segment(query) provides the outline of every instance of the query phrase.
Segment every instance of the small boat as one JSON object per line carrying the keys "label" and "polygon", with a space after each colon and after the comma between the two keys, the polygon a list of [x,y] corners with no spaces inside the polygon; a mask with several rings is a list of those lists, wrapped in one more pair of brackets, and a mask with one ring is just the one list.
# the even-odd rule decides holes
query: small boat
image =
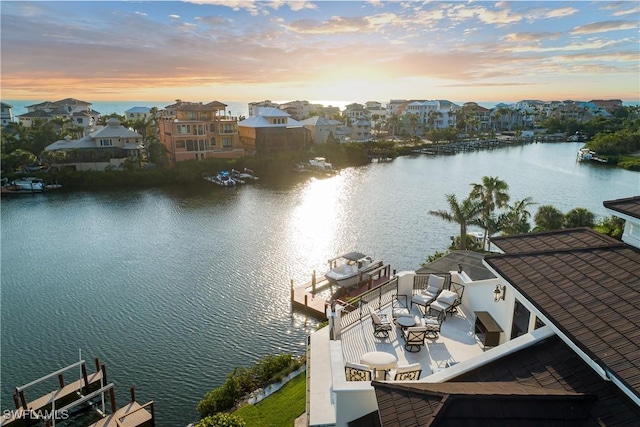
{"label": "small boat", "polygon": [[596,152],[588,149],[589,148],[581,148],[578,152],[578,159],[579,161],[586,160],[590,160],[602,163],[606,163],[608,159],[598,156]]}
{"label": "small boat", "polygon": [[349,288],[358,284],[358,280],[360,273],[368,270],[374,262],[372,258],[361,253],[357,252],[351,252],[329,260],[329,266],[330,270],[324,274],[324,275],[329,282],[345,288]]}
{"label": "small boat", "polygon": [[247,168],[244,168],[243,172],[233,169],[231,171],[231,175],[233,179],[237,181],[241,181],[241,183],[243,183],[250,180],[255,180],[253,181],[260,179],[256,176],[255,176],[252,170]]}
{"label": "small boat", "polygon": [[48,184],[42,178],[29,177],[21,178],[8,182],[7,177],[0,179],[0,186],[2,194],[26,194],[41,193],[45,191],[57,189],[63,187],[59,184]]}
{"label": "small boat", "polygon": [[309,160],[309,164],[312,169],[323,171],[332,171],[333,169],[333,165],[325,160],[327,159],[323,157],[316,157],[314,158]]}
{"label": "small boat", "polygon": [[209,175],[204,177],[204,179],[217,184],[221,186],[234,186],[238,183],[235,179],[231,177],[230,173],[227,171],[220,171],[217,175],[213,176]]}
{"label": "small boat", "polygon": [[587,137],[588,136],[584,133],[578,131],[577,130],[575,134],[568,137],[567,140],[569,142],[582,142],[586,141]]}

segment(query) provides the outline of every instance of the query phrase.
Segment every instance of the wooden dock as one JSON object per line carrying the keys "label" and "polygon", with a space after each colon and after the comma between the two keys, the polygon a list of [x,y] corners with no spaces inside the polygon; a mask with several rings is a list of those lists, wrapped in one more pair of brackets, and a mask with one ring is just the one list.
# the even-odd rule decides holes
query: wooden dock
{"label": "wooden dock", "polygon": [[[15,410],[5,410],[0,420],[0,426],[10,426],[14,427],[31,426],[35,424],[49,426],[59,418],[67,420],[73,408],[83,410],[92,408],[98,398],[102,397],[103,406],[102,410],[94,408],[103,418],[90,427],[155,427],[153,400],[141,406],[135,400],[134,388],[131,388],[131,403],[118,409],[116,405],[113,383],[106,385],[106,367],[95,358],[96,372],[91,374],[87,373],[85,361],[82,360],[15,389],[13,397]],[[25,395],[25,389],[57,377],[60,386],[52,391],[31,401],[27,402]],[[65,382],[64,373],[75,368],[81,368],[81,378],[68,384]],[[111,408],[111,415],[106,415],[104,407],[104,393],[109,393]]]}
{"label": "wooden dock", "polygon": [[[332,304],[331,298],[326,298],[319,293],[331,288],[329,281],[323,276],[316,278],[314,270],[311,281],[295,288],[291,280],[290,288],[292,309],[295,309],[322,321],[327,321],[326,308]],[[335,302],[345,304],[342,300],[346,300],[357,297],[369,291],[385,284],[389,282],[395,273],[391,271],[390,265],[385,265],[380,261],[374,265],[371,269],[360,273],[359,280],[360,286],[339,296]]]}

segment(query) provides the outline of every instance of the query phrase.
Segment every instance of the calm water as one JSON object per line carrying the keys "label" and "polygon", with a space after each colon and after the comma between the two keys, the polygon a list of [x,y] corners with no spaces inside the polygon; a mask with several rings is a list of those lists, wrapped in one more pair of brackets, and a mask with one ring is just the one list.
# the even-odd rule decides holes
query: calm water
{"label": "calm water", "polygon": [[391,162],[344,170],[340,175],[324,180],[313,179],[281,189],[257,185],[225,190],[205,182],[191,188],[127,192],[54,194],[2,199],[1,208],[1,409],[12,407],[11,389],[78,360],[79,349],[87,360],[98,357],[107,364],[110,380],[115,382],[119,404],[128,400],[128,387],[135,386],[138,401],[154,399],[159,426],[183,426],[197,418],[196,404],[208,390],[220,385],[233,366],[247,366],[265,355],[282,352],[303,353],[305,337],[317,323],[289,311],[289,279],[299,283],[309,280],[312,269],[325,270],[327,258],[355,249],[389,262],[397,271],[417,268],[432,252],[445,249],[458,227],[427,214],[429,210],[446,209],[445,194],[453,193],[462,199],[484,175],[498,176],[509,183],[512,200],[530,197],[539,204],[552,204],[564,212],[575,207],[586,207],[600,217],[605,215],[602,201],[640,194],[640,174],[594,164],[577,164],[575,154],[581,144],[540,144],[440,157],[404,157]]}

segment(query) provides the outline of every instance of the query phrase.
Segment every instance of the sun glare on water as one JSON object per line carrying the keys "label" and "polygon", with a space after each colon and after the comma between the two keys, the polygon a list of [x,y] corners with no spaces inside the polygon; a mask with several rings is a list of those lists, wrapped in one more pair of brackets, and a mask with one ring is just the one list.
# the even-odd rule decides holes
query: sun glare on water
{"label": "sun glare on water", "polygon": [[291,235],[298,256],[305,259],[307,265],[324,265],[325,261],[334,256],[334,251],[337,228],[345,215],[341,201],[344,196],[342,189],[344,179],[340,174],[330,178],[322,179],[311,179],[306,185],[298,205],[293,211],[290,225]]}

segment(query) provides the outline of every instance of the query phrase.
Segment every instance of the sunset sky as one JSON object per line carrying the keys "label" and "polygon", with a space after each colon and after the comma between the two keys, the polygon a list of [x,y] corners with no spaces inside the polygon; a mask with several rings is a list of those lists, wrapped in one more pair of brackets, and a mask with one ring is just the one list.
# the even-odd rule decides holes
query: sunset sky
{"label": "sunset sky", "polygon": [[392,99],[445,99],[459,101],[517,101],[523,99],[560,100],[620,99],[637,102],[640,96],[640,54],[639,49],[640,3],[636,1],[537,1],[488,2],[436,1],[304,1],[198,0],[181,2],[165,1],[1,2],[1,99],[55,100],[70,97],[89,101],[128,100],[171,100],[179,98],[192,101],[328,100],[379,101],[384,103]]}

